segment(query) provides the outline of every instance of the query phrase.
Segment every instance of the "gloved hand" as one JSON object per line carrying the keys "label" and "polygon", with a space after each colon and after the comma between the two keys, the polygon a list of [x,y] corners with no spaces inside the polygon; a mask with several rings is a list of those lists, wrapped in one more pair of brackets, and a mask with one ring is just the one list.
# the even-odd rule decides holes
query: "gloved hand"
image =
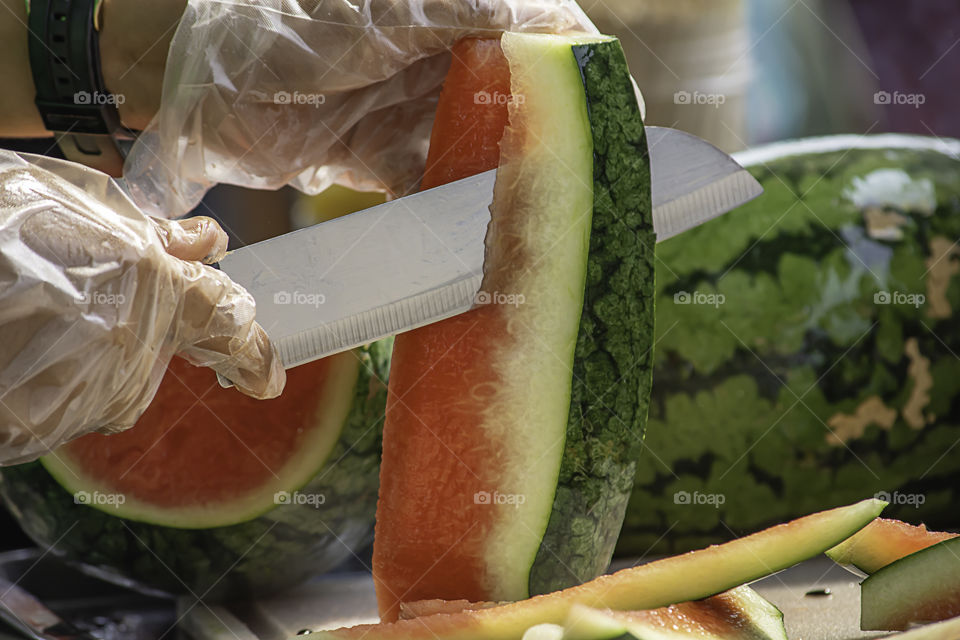
{"label": "gloved hand", "polygon": [[107,175],[64,161],[0,150],[0,464],[27,461],[89,431],[111,432],[132,426],[151,401],[172,354],[178,353],[195,364],[210,366],[227,377],[248,395],[265,398],[278,396],[285,382],[285,373],[262,328],[254,321],[255,307],[252,297],[223,273],[198,262],[218,260],[226,250],[226,235],[211,218],[197,218],[177,222],[151,219],[142,213]]}
{"label": "gloved hand", "polygon": [[336,182],[362,189],[385,189],[399,195],[414,189],[422,174],[436,100],[449,63],[449,49],[458,39],[470,35],[494,37],[504,30],[550,32],[597,31],[573,0],[240,0],[217,2],[191,0],[172,41],[167,60],[160,111],[137,141],[123,171],[135,202],[154,215],[177,216],[192,208],[207,189],[218,181],[272,190],[288,183],[311,195]]}

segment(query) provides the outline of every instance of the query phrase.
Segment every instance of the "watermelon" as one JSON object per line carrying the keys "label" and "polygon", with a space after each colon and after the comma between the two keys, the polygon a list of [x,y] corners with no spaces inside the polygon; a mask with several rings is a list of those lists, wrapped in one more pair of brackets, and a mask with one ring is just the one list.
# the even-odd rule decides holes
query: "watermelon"
{"label": "watermelon", "polygon": [[960,617],[955,617],[944,621],[916,627],[901,633],[885,636],[897,640],[960,640]]}
{"label": "watermelon", "polygon": [[677,552],[720,541],[804,513],[874,495],[890,502],[891,516],[941,529],[960,529],[956,489],[960,482],[960,335],[956,315],[960,307],[960,165],[960,142],[897,135],[843,136],[774,145],[737,156],[765,188],[763,196],[723,216],[658,245],[655,370],[644,459],[640,465],[617,553],[632,554]]}
{"label": "watermelon", "polygon": [[654,241],[648,160],[641,113],[618,41],[607,37],[505,34],[501,40],[467,40],[457,45],[439,104],[423,187],[428,187],[499,166],[478,308],[466,314],[398,336],[393,352],[373,562],[381,618],[395,621],[401,602],[435,598],[511,601],[577,584],[605,571],[620,528],[642,438],[650,383]]}
{"label": "watermelon", "polygon": [[[604,640],[614,638],[648,640],[665,640],[689,638],[700,638],[704,640],[786,640],[782,613],[749,587],[742,586],[705,599],[681,603],[655,609],[635,611],[619,611],[600,609],[574,604],[562,625],[543,623],[532,627],[524,633],[523,640]],[[401,619],[409,619],[426,615],[445,614],[495,607],[498,603],[472,603],[465,601],[428,600],[401,604]]]}
{"label": "watermelon", "polygon": [[958,537],[956,533],[929,531],[924,524],[915,526],[898,520],[878,518],[856,534],[835,547],[827,551],[826,555],[839,564],[867,574],[872,574],[893,562],[905,556],[948,539]]}
{"label": "watermelon", "polygon": [[314,632],[316,640],[517,640],[526,630],[539,625],[563,625],[576,605],[619,611],[654,609],[718,594],[786,568],[821,553],[861,529],[881,512],[886,503],[870,499],[848,506],[814,514],[723,544],[621,570],[566,589],[499,606],[422,616],[399,621]]}
{"label": "watermelon", "polygon": [[936,544],[897,560],[868,577],[861,585],[861,630],[903,630],[913,623],[923,623],[943,620],[960,615],[960,538],[954,538]]}
{"label": "watermelon", "polygon": [[218,385],[213,371],[173,359],[151,405],[133,428],[115,435],[92,434],[73,441],[36,462],[4,468],[0,474],[0,494],[27,534],[42,546],[105,577],[149,590],[221,598],[268,593],[335,566],[371,540],[378,480],[377,471],[390,349],[389,341],[320,360],[289,371],[284,393],[275,400],[257,401]]}
{"label": "watermelon", "polygon": [[681,603],[651,610],[631,611],[618,611],[595,609],[581,605],[574,605],[559,631],[561,640],[603,640],[619,638],[625,640],[787,640],[782,612],[746,585],[702,600]]}

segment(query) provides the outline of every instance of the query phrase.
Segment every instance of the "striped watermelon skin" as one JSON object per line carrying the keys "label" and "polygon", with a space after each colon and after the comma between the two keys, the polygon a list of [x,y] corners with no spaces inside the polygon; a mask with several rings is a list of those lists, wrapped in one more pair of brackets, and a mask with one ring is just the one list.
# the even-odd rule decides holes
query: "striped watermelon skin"
{"label": "striped watermelon skin", "polygon": [[956,489],[960,484],[960,170],[960,142],[899,136],[813,140],[750,153],[740,158],[765,188],[764,196],[726,215],[658,245],[655,370],[644,461],[640,462],[618,553],[678,552],[729,539],[800,515],[884,493],[891,502],[887,515],[939,529],[960,528]]}

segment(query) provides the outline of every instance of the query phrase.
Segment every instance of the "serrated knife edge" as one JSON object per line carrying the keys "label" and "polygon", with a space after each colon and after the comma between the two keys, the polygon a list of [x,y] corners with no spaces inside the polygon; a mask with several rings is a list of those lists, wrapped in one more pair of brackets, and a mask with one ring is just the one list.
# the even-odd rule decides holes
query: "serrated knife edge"
{"label": "serrated knife edge", "polygon": [[393,327],[404,326],[405,330],[414,329],[468,311],[475,303],[476,293],[480,287],[482,276],[475,274],[460,279],[435,290],[431,290],[330,323],[276,339],[273,343],[284,364],[288,368],[314,360],[316,353],[333,353],[368,344],[370,335],[386,335],[393,332]]}
{"label": "serrated knife edge", "polygon": [[[654,209],[655,225],[658,243],[722,215],[731,209],[757,197],[762,193],[762,189],[748,171],[741,170],[713,182],[706,186],[667,202],[658,204]],[[709,211],[712,215],[704,216],[701,211]]]}

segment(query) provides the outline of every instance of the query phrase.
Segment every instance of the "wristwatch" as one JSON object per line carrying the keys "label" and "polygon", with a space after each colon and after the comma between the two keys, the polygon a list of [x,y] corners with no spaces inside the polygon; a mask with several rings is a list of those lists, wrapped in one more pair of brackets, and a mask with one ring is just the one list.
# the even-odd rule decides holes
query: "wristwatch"
{"label": "wristwatch", "polygon": [[55,134],[57,143],[67,159],[95,168],[116,177],[121,175],[124,158],[135,136],[122,126],[117,106],[123,102],[125,96],[110,93],[104,85],[100,63],[98,31],[101,0],[27,0],[29,60],[36,90],[36,104],[46,128]]}

